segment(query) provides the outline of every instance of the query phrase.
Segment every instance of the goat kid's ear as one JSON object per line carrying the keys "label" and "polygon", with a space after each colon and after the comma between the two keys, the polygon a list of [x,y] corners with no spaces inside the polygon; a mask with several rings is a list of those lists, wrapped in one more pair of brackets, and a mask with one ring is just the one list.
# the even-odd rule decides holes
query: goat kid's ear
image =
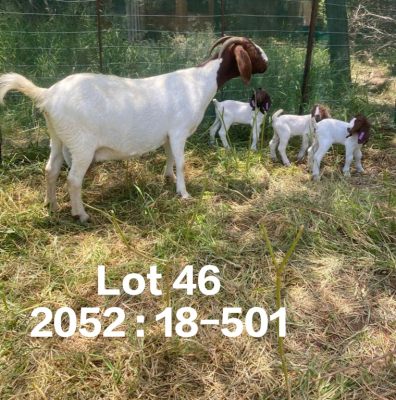
{"label": "goat kid's ear", "polygon": [[237,45],[239,46],[236,46],[234,52],[236,59],[236,60],[240,74],[244,83],[244,84],[248,85],[250,83],[252,72],[252,66],[250,58],[248,54],[241,45]]}

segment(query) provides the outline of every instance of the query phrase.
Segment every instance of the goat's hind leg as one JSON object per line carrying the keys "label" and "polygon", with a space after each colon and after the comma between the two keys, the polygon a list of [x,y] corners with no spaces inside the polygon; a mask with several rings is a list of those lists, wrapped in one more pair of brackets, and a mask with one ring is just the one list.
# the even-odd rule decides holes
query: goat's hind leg
{"label": "goat's hind leg", "polygon": [[171,134],[169,140],[172,153],[175,161],[176,167],[176,171],[177,193],[184,199],[192,197],[188,193],[186,189],[185,182],[185,172],[184,151],[185,143],[188,135],[179,134],[181,135],[175,134]]}
{"label": "goat's hind leg", "polygon": [[219,135],[220,137],[224,148],[229,149],[230,149],[230,146],[227,139],[227,133],[231,125],[231,123],[228,123],[226,120],[223,125],[223,122],[219,131]]}
{"label": "goat's hind leg", "polygon": [[271,157],[273,160],[277,160],[277,157],[276,150],[278,146],[279,142],[279,136],[274,128],[274,134],[269,144]]}
{"label": "goat's hind leg", "polygon": [[51,211],[56,210],[57,206],[56,193],[56,182],[61,170],[62,165],[64,158],[62,152],[62,143],[60,139],[51,131],[51,138],[50,147],[51,149],[50,156],[45,169],[46,177],[46,198],[45,202]]}
{"label": "goat's hind leg", "polygon": [[331,144],[325,143],[327,144],[319,143],[318,149],[313,155],[312,175],[314,180],[319,180],[320,178],[320,167],[322,159],[331,146]]}
{"label": "goat's hind leg", "polygon": [[211,125],[210,132],[210,143],[213,144],[215,143],[215,137],[216,133],[219,129],[221,125],[221,121],[219,117],[216,114],[216,119],[212,126]]}
{"label": "goat's hind leg", "polygon": [[164,145],[163,147],[164,147],[167,159],[166,160],[165,175],[165,179],[169,181],[170,182],[175,182],[176,180],[173,169],[174,163],[174,159],[172,151],[169,140],[169,138],[167,138],[167,140]]}
{"label": "goat's hind leg", "polygon": [[89,215],[85,211],[82,201],[81,194],[81,190],[83,179],[87,171],[93,160],[94,156],[94,151],[88,152],[85,148],[85,153],[73,152],[71,149],[72,157],[72,165],[67,179],[69,195],[70,195],[71,209],[72,214],[73,218],[82,222],[85,222],[89,220]]}

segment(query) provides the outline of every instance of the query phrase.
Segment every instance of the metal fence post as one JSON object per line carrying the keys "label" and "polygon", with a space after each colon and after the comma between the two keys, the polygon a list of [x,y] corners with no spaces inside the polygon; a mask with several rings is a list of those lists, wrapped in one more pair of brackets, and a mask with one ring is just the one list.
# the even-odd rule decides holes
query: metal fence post
{"label": "metal fence post", "polygon": [[302,91],[302,97],[300,105],[299,114],[301,115],[303,111],[303,105],[307,102],[308,88],[309,74],[311,66],[312,55],[314,39],[315,29],[316,24],[317,20],[318,10],[318,4],[319,0],[313,0],[312,5],[310,24],[309,31],[307,46],[307,50],[305,63],[305,67],[303,76]]}
{"label": "metal fence post", "polygon": [[100,73],[103,73],[102,51],[102,47],[101,32],[102,31],[100,13],[100,0],[96,0],[97,21],[98,37],[98,42],[99,58],[100,66],[99,64],[99,69]]}

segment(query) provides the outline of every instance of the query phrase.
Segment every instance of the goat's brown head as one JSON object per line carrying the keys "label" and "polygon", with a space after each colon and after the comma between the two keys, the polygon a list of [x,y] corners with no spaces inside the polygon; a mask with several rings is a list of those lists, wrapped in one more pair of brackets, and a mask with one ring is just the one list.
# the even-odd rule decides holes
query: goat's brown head
{"label": "goat's brown head", "polygon": [[271,106],[271,98],[269,94],[266,90],[261,88],[257,88],[251,98],[249,103],[252,108],[252,110],[254,110],[256,106],[263,113],[268,111],[270,106]]}
{"label": "goat's brown head", "polygon": [[347,130],[349,134],[347,138],[351,136],[356,133],[357,135],[358,133],[358,143],[361,144],[365,144],[368,142],[371,135],[371,125],[366,118],[362,115],[358,115],[352,119]]}
{"label": "goat's brown head", "polygon": [[244,37],[235,37],[225,36],[216,41],[211,48],[210,54],[214,48],[221,44],[222,46],[217,54],[211,57],[208,61],[216,59],[222,59],[217,75],[217,84],[219,90],[227,81],[235,77],[240,76],[245,84],[249,84],[251,79],[251,74],[264,73],[268,66],[268,58],[262,49],[250,40]]}
{"label": "goat's brown head", "polygon": [[319,104],[316,104],[312,107],[311,112],[311,116],[314,117],[315,117],[316,122],[319,122],[324,119],[332,118],[327,107],[323,105]]}

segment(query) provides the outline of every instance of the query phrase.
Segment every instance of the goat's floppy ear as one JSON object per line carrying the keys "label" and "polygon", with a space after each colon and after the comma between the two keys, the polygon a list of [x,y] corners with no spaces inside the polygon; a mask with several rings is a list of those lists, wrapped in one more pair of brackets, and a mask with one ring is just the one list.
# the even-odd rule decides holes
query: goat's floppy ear
{"label": "goat's floppy ear", "polygon": [[237,62],[239,72],[242,79],[245,84],[249,84],[251,79],[252,71],[252,66],[250,58],[248,54],[241,45],[237,45],[234,50],[235,57]]}

